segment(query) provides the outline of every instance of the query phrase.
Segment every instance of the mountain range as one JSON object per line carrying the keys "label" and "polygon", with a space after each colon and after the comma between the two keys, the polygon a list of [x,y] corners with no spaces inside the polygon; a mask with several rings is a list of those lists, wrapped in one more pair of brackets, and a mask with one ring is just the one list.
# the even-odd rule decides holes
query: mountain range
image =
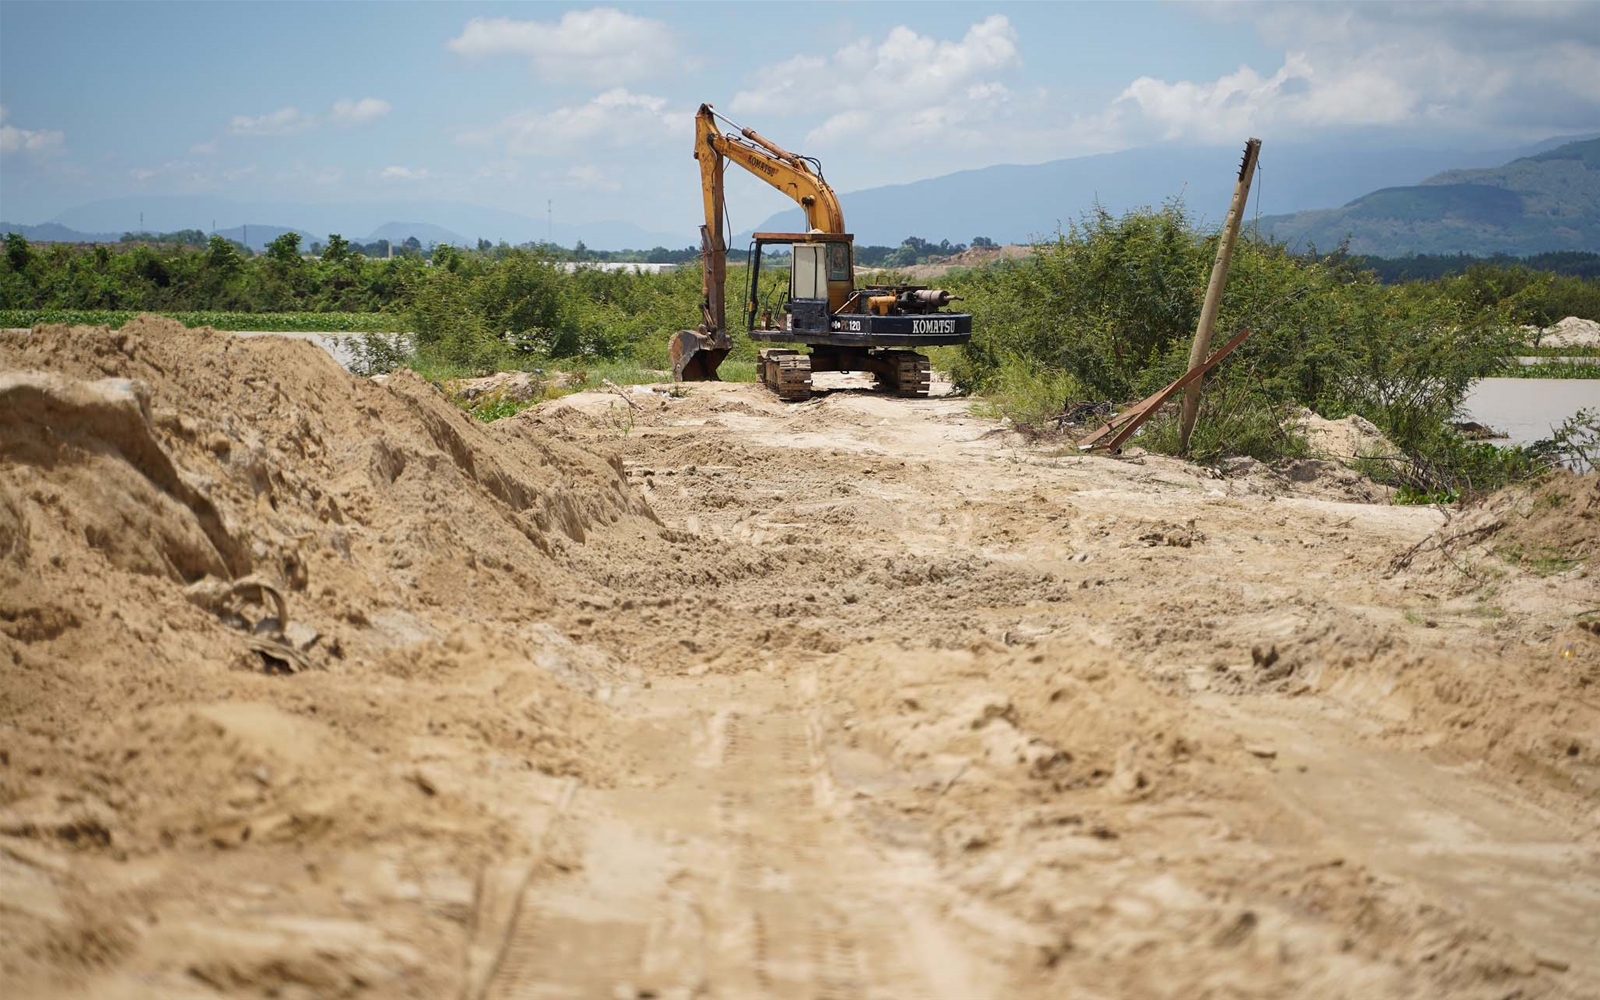
{"label": "mountain range", "polygon": [[[93,242],[113,240],[128,231],[162,232],[192,229],[230,233],[248,224],[252,249],[265,245],[255,237],[269,226],[280,232],[293,228],[323,241],[330,232],[367,243],[383,237],[399,243],[412,234],[425,245],[444,241],[468,246],[480,238],[521,243],[552,238],[568,247],[580,240],[597,249],[684,247],[698,239],[692,232],[677,234],[650,230],[631,222],[606,220],[582,223],[554,222],[500,209],[449,201],[358,201],[331,203],[242,201],[210,196],[127,196],[91,202],[63,212],[37,226],[0,223],[0,229],[19,232],[31,239]],[[30,231],[57,235],[30,235]]]}
{"label": "mountain range", "polygon": [[1336,208],[1260,219],[1261,229],[1297,249],[1309,246],[1330,249],[1348,237],[1351,252],[1391,256],[1413,253],[1531,254],[1555,251],[1600,249],[1600,138],[1563,145],[1486,169],[1456,169],[1440,172],[1415,185],[1379,189]]}
{"label": "mountain range", "polygon": [[[872,188],[840,194],[848,228],[862,244],[895,246],[909,235],[963,242],[982,235],[1003,243],[1023,243],[1047,235],[1099,204],[1114,213],[1154,205],[1178,195],[1195,216],[1219,223],[1230,199],[1243,142],[1236,146],[1163,145],[1029,165],[1001,165],[949,174],[913,183]],[[1368,139],[1346,137],[1336,141],[1264,143],[1250,205],[1251,216],[1290,213],[1344,204],[1376,189],[1411,183],[1452,168],[1488,167],[1544,152],[1573,140],[1566,136],[1519,148],[1492,150],[1398,148]],[[755,228],[764,231],[794,231],[805,224],[799,209],[775,213]]]}
{"label": "mountain range", "polygon": [[[1378,136],[1344,135],[1303,142],[1265,142],[1247,220],[1290,244],[1332,247],[1349,235],[1353,251],[1385,256],[1410,252],[1523,253],[1568,249],[1600,250],[1600,168],[1595,164],[1597,136],[1559,137],[1521,148],[1492,150],[1393,147]],[[982,235],[1001,243],[1019,243],[1050,235],[1097,204],[1115,213],[1180,197],[1201,221],[1219,222],[1232,190],[1240,149],[1236,146],[1163,145],[1028,165],[998,165],[907,183],[841,193],[848,227],[860,244],[896,246],[908,236],[964,243]],[[69,210],[37,226],[0,224],[36,240],[111,241],[127,230],[219,229],[241,242],[247,221],[250,247],[257,249],[288,228],[299,230],[306,245],[335,231],[361,243],[384,239],[469,245],[480,238],[517,243],[550,239],[565,246],[581,241],[595,249],[679,248],[697,243],[695,231],[656,231],[628,221],[555,223],[510,211],[447,201],[314,203],[233,201],[210,196],[108,198]],[[772,215],[756,229],[793,232],[805,225],[798,208]],[[749,231],[734,237],[734,248],[743,247]]]}

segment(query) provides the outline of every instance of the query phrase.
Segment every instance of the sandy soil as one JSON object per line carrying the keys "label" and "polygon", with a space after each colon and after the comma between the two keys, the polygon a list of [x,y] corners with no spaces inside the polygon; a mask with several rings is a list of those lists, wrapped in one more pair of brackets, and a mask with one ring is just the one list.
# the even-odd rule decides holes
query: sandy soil
{"label": "sandy soil", "polygon": [[576,394],[483,427],[408,374],[378,385],[348,376],[314,345],[139,322],[119,332],[55,328],[0,339],[0,977],[16,996],[731,997],[1600,997],[1600,637],[1594,631],[1600,476],[1573,477],[1463,515],[1353,501],[1372,492],[1325,462],[1277,473],[1247,462],[1222,474],[1151,455],[1114,460],[1017,440],[957,399],[889,400],[838,379],[807,404],[780,405],[753,384]]}
{"label": "sandy soil", "polygon": [[[1030,245],[1009,245],[970,248],[959,254],[935,259],[927,263],[894,269],[895,273],[913,282],[937,280],[956,268],[980,268],[1005,260],[1020,259],[1031,255],[1035,249]],[[884,269],[857,267],[857,273],[869,275]]]}
{"label": "sandy soil", "polygon": [[1574,317],[1566,317],[1553,326],[1542,331],[1542,335],[1538,340],[1539,346],[1554,347],[1600,347],[1600,322]]}

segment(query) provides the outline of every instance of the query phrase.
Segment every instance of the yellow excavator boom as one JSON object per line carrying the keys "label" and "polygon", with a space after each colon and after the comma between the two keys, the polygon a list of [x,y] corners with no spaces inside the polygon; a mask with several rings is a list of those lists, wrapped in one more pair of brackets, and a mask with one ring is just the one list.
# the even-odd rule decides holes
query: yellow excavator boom
{"label": "yellow excavator boom", "polygon": [[[811,230],[831,234],[845,233],[843,213],[838,199],[813,160],[788,151],[755,132],[718,114],[709,104],[702,104],[697,112],[694,154],[700,165],[705,222],[701,229],[703,265],[702,324],[695,330],[678,331],[668,342],[675,377],[682,380],[716,380],[716,370],[732,346],[726,322],[725,295],[727,247],[725,238],[724,193],[724,164],[732,161],[800,204]],[[738,130],[724,134],[718,119]]]}

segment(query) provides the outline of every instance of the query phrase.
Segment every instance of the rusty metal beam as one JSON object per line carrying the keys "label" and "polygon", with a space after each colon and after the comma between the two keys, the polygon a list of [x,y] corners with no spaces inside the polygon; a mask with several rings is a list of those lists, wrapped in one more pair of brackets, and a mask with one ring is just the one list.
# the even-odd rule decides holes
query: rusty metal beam
{"label": "rusty metal beam", "polygon": [[[1194,383],[1247,339],[1253,332],[1248,328],[1243,328],[1221,347],[1200,363],[1156,393],[1136,403],[1078,442],[1078,449],[1083,452],[1101,448],[1114,452],[1174,394]],[[1110,440],[1103,444],[1099,443],[1108,436]]]}

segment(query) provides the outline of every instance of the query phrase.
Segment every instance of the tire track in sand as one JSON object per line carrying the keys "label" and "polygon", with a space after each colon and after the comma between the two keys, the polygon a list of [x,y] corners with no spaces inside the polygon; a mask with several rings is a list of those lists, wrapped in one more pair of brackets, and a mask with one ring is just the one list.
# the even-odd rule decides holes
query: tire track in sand
{"label": "tire track in sand", "polygon": [[835,806],[818,727],[784,684],[745,678],[724,697],[711,697],[703,677],[695,686],[660,683],[637,698],[641,721],[635,731],[643,786],[581,793],[568,819],[581,861],[572,872],[534,880],[527,890],[487,1000],[559,1000],[570,997],[761,997],[836,1000],[888,997],[980,997],[993,994],[999,981],[967,946],[973,929],[948,925],[916,866],[908,868],[864,839],[846,811]]}

